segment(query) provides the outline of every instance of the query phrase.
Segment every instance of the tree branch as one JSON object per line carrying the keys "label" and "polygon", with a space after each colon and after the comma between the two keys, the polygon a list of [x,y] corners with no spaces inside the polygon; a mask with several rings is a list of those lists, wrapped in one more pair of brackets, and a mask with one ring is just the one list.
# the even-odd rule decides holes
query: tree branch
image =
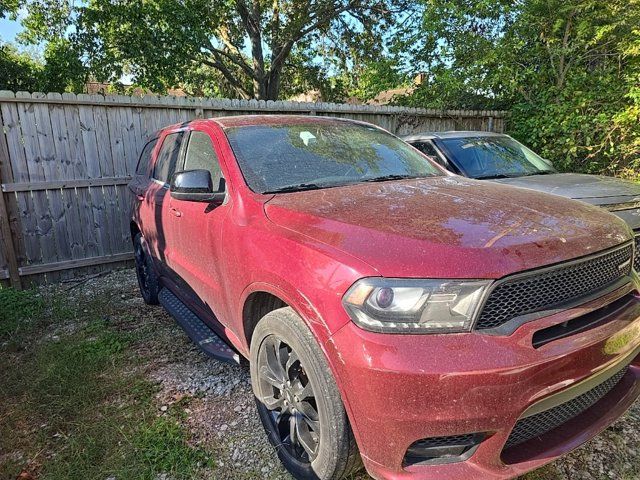
{"label": "tree branch", "polygon": [[[244,99],[248,99],[252,98],[252,94],[241,84],[233,74],[224,64],[217,56],[215,61],[208,60],[206,59],[202,60],[202,63],[218,70],[225,78],[229,83]],[[214,56],[216,56],[216,52],[212,52]]]}
{"label": "tree branch", "polygon": [[[241,68],[249,77],[253,76],[253,71],[241,55],[241,54],[238,50],[237,53],[227,51],[214,47],[210,40],[207,39],[205,47],[210,53],[221,55],[225,57],[233,63]],[[230,44],[231,43],[224,42],[228,49]]]}

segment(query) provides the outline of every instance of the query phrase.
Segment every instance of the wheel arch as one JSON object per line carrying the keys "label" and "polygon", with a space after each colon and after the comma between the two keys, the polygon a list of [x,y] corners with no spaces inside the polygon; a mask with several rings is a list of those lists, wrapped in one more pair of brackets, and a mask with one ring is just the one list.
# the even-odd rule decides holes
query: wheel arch
{"label": "wheel arch", "polygon": [[321,345],[329,335],[328,328],[317,310],[308,299],[295,289],[288,289],[268,283],[259,282],[252,284],[246,288],[242,295],[241,307],[239,316],[242,321],[242,336],[243,347],[249,352],[253,331],[260,320],[268,313],[279,308],[288,307],[293,309],[317,338]]}

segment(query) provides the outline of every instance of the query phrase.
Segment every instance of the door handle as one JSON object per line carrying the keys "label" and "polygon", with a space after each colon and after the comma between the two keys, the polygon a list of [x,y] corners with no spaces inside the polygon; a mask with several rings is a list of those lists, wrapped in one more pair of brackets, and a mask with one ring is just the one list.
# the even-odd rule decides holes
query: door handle
{"label": "door handle", "polygon": [[171,213],[177,217],[181,217],[182,216],[182,212],[172,207],[171,206],[170,211]]}
{"label": "door handle", "polygon": [[136,196],[137,200],[142,201],[145,199],[145,196],[141,194],[136,194]]}

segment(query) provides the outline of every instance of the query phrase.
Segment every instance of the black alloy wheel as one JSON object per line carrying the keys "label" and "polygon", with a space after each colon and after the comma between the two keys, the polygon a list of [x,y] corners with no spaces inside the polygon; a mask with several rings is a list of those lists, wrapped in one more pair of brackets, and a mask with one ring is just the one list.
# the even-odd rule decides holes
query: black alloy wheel
{"label": "black alloy wheel", "polygon": [[320,423],[314,390],[305,372],[304,367],[295,351],[275,335],[270,335],[263,340],[258,353],[259,400],[269,411],[272,431],[289,455],[302,464],[309,464],[317,457],[320,440]]}

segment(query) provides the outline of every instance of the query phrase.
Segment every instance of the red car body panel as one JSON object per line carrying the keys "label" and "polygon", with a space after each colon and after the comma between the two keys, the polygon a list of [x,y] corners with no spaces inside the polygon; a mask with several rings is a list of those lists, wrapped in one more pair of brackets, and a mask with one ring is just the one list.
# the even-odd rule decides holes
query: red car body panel
{"label": "red car body panel", "polygon": [[[533,349],[533,333],[606,305],[608,296],[522,325],[507,337],[476,333],[421,335],[382,334],[365,331],[354,324],[342,305],[342,296],[357,279],[375,276],[396,277],[497,279],[513,273],[562,262],[613,247],[633,238],[627,224],[597,207],[528,190],[448,176],[426,179],[392,181],[276,195],[261,195],[249,190],[223,129],[258,124],[287,124],[291,116],[256,116],[199,120],[163,130],[158,145],[167,133],[188,129],[208,132],[215,146],[227,187],[227,200],[217,207],[171,199],[167,187],[149,180],[145,194],[136,202],[132,220],[144,236],[162,276],[164,266],[178,274],[200,303],[217,317],[230,343],[246,357],[250,346],[244,329],[244,305],[254,292],[268,292],[282,299],[302,317],[324,352],[336,380],[368,471],[376,478],[509,478],[548,462],[599,432],[625,411],[639,393],[640,365],[637,358],[622,382],[580,419],[566,423],[563,434],[543,445],[529,445],[523,458],[501,458],[502,447],[519,416],[534,402],[593,375],[621,356],[632,354],[640,345],[640,297],[601,326]],[[485,431],[489,436],[467,461],[443,465],[403,467],[402,459],[410,443],[426,437],[453,435]],[[309,117],[308,122],[339,121]],[[633,287],[637,295],[637,276]]]}
{"label": "red car body panel", "polygon": [[266,215],[276,223],[362,259],[386,277],[449,278],[499,278],[509,274],[564,261],[618,245],[629,238],[628,229],[621,223],[611,223],[593,206],[583,210],[582,205],[554,196],[542,197],[535,192],[454,177],[436,177],[424,179],[353,186],[279,195],[266,203]]}

